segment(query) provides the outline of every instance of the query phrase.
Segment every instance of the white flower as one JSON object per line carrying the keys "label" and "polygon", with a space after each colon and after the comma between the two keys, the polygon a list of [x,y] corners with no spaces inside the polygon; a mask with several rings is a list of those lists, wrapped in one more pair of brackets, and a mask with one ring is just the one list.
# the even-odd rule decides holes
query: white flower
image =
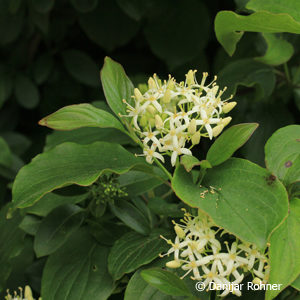
{"label": "white flower", "polygon": [[212,139],[213,135],[213,131],[211,126],[209,125],[213,124],[217,124],[221,121],[220,120],[219,118],[213,118],[208,116],[206,110],[202,109],[201,110],[200,112],[201,116],[201,120],[196,120],[196,124],[199,125],[204,125],[204,126],[207,131],[209,138]]}
{"label": "white flower", "polygon": [[[211,139],[222,131],[229,119],[223,118],[225,111],[221,110],[224,106],[228,112],[235,105],[225,103],[228,99],[222,100],[221,96],[225,89],[220,90],[218,85],[215,84],[216,76],[209,84],[205,84],[208,74],[204,72],[200,85],[197,81],[195,74],[196,70],[190,70],[186,75],[186,81],[178,83],[170,75],[168,80],[161,81],[155,74],[148,81],[148,90],[142,94],[139,89],[135,88],[133,98],[136,104],[132,106],[124,100],[127,106],[127,116],[132,119],[131,124],[136,130],[137,135],[143,140],[143,144],[145,148],[144,154],[148,162],[153,163],[153,156],[163,161],[162,156],[157,156],[164,154],[170,156],[172,165],[175,166],[178,156],[183,154],[188,155],[192,155],[191,148],[199,143],[202,137],[208,137]],[[193,126],[189,126],[193,119]],[[154,151],[152,144],[156,145]]]}
{"label": "white flower", "polygon": [[[217,296],[224,297],[230,293],[241,296],[241,292],[238,285],[242,282],[245,276],[249,274],[254,274],[258,277],[256,279],[264,283],[268,282],[270,269],[267,264],[268,260],[267,256],[259,252],[254,244],[244,243],[238,239],[229,246],[227,241],[224,241],[222,246],[217,234],[221,229],[216,230],[216,226],[210,217],[204,214],[199,211],[199,215],[194,217],[185,211],[184,217],[181,221],[182,224],[178,224],[173,221],[174,227],[176,234],[175,242],[164,239],[172,246],[167,253],[161,256],[174,254],[174,258],[166,264],[167,267],[174,268],[180,268],[185,271],[183,278],[192,273],[191,279],[196,280],[201,280],[204,284],[206,288],[211,282],[226,287],[222,292],[217,291]],[[225,244],[227,251],[223,251],[224,247]],[[252,262],[254,256],[254,264]]]}
{"label": "white flower", "polygon": [[160,154],[157,151],[156,153],[156,148],[157,148],[156,144],[152,144],[150,148],[149,147],[145,147],[143,152],[146,157],[146,161],[151,164],[153,160],[153,158],[155,158],[160,159],[163,163],[164,161],[164,157]]}

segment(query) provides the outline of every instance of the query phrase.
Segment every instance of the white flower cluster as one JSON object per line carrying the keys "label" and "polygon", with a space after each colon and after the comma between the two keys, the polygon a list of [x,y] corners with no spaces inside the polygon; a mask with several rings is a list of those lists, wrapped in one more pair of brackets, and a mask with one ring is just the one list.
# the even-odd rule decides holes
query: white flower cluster
{"label": "white flower cluster", "polygon": [[[221,229],[215,230],[216,226],[208,216],[200,213],[196,218],[188,213],[185,213],[184,219],[180,221],[184,224],[175,224],[174,229],[176,233],[174,244],[171,240],[167,240],[163,237],[171,247],[166,254],[160,256],[174,254],[174,260],[168,262],[166,266],[170,268],[177,268],[181,267],[186,273],[181,277],[183,278],[190,273],[193,273],[192,279],[203,282],[206,287],[212,283],[224,286],[233,287],[242,282],[245,274],[250,272],[255,277],[252,283],[267,283],[269,275],[268,257],[260,252],[254,244],[245,243],[237,239],[229,247],[228,242],[224,242],[223,248],[216,235]],[[223,297],[229,294],[230,292],[240,297],[242,292],[238,289],[225,289],[219,296]]]}
{"label": "white flower cluster", "polygon": [[[7,291],[7,295],[5,296],[5,300],[34,300],[31,289],[29,286],[25,286],[24,296],[23,294],[23,290],[20,286],[19,288],[19,292],[18,294],[15,290],[12,296],[9,291],[8,289]],[[42,298],[39,298],[39,300],[42,300]]]}
{"label": "white flower cluster", "polygon": [[148,81],[148,85],[143,94],[138,88],[134,88],[134,104],[133,106],[123,100],[127,107],[127,113],[126,117],[132,118],[132,125],[143,142],[144,154],[148,163],[152,163],[154,157],[164,162],[163,154],[171,156],[171,162],[174,167],[177,157],[182,154],[192,155],[190,150],[192,146],[199,143],[201,137],[207,137],[211,139],[219,135],[225,126],[231,121],[231,117],[222,118],[223,116],[236,106],[236,102],[227,102],[230,98],[222,100],[221,96],[226,89],[220,90],[215,77],[213,81],[206,85],[205,84],[208,74],[204,73],[200,83],[197,82],[195,75],[196,71],[190,70],[186,75],[186,80],[182,82],[178,83],[170,75],[168,80],[163,82],[154,74]]}

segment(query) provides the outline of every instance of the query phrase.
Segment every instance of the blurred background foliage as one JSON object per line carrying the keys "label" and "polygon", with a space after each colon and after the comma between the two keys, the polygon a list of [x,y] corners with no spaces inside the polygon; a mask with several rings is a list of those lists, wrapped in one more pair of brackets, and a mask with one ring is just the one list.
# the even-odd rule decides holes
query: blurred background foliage
{"label": "blurred background foliage", "polygon": [[[288,124],[299,122],[300,98],[300,73],[299,36],[291,34],[279,34],[267,37],[259,33],[248,33],[241,39],[233,56],[229,56],[218,42],[214,32],[214,19],[219,10],[232,10],[246,15],[250,12],[245,7],[247,0],[225,1],[183,0],[56,0],[0,0],[0,207],[11,200],[11,184],[20,167],[27,163],[37,154],[65,140],[87,143],[97,139],[110,140],[116,139],[125,145],[129,140],[120,135],[112,136],[110,130],[96,137],[97,129],[86,129],[82,131],[52,134],[50,130],[38,126],[38,121],[43,117],[66,105],[84,102],[92,102],[103,108],[103,94],[100,81],[99,72],[106,54],[121,63],[135,85],[145,82],[149,76],[155,73],[165,79],[170,72],[177,80],[184,80],[184,75],[190,68],[198,70],[199,75],[205,71],[212,75],[218,74],[220,86],[228,85],[228,93],[235,93],[235,100],[238,104],[233,113],[233,123],[258,121],[260,127],[241,152],[241,156],[263,165],[263,146],[265,142],[276,129]],[[33,263],[34,255],[30,242],[27,247],[23,247],[23,251],[12,264],[12,273],[6,282],[7,286],[15,288],[17,284],[22,285],[29,280],[34,289],[38,289],[40,279],[31,274],[37,274],[44,264],[43,259]],[[287,42],[285,49],[286,58],[283,62],[273,61],[270,52],[268,57],[264,56],[276,38]],[[12,238],[12,232],[6,224],[7,232],[2,232],[1,240]],[[200,154],[205,152],[209,145],[204,143],[199,146]],[[25,235],[20,229],[16,229],[15,236]],[[0,255],[3,248],[8,245],[0,244]]]}

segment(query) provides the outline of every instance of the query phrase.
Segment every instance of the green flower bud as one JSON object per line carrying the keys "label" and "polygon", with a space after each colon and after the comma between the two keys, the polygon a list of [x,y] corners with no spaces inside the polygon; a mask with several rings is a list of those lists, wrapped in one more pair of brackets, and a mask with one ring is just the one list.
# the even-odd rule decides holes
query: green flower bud
{"label": "green flower bud", "polygon": [[189,124],[188,129],[188,133],[193,134],[196,132],[196,120],[194,119],[193,118]]}
{"label": "green flower bud", "polygon": [[193,145],[195,145],[199,144],[201,136],[200,132],[198,131],[193,135],[191,140]]}
{"label": "green flower bud", "polygon": [[143,96],[138,88],[135,88],[134,91],[135,98],[139,101],[143,101],[144,97],[143,99]]}
{"label": "green flower bud", "polygon": [[154,127],[155,125],[155,119],[154,118],[150,118],[149,121],[151,127]]}
{"label": "green flower bud", "polygon": [[155,82],[153,78],[151,76],[148,81],[149,90],[150,89],[157,89],[156,83]]}
{"label": "green flower bud", "polygon": [[212,133],[214,137],[217,137],[222,131],[224,127],[223,125],[217,125],[217,126],[213,128]]}
{"label": "green flower bud", "polygon": [[156,108],[152,105],[148,105],[146,110],[152,115],[154,115],[156,112]]}
{"label": "green flower bud", "polygon": [[25,287],[25,293],[24,295],[27,300],[34,300],[34,298],[33,298],[31,289],[28,285],[26,286]]}
{"label": "green flower bud", "polygon": [[170,261],[166,263],[166,267],[171,268],[179,268],[181,265],[180,261],[174,260],[172,261]]}
{"label": "green flower bud", "polygon": [[191,70],[190,69],[186,75],[186,81],[189,86],[195,84],[194,77],[195,71]]}
{"label": "green flower bud", "polygon": [[225,104],[222,109],[223,112],[226,113],[230,112],[230,111],[236,106],[237,102],[231,102],[226,104]]}
{"label": "green flower bud", "polygon": [[231,122],[232,118],[230,117],[225,117],[227,118],[223,118],[220,123],[221,124],[225,127],[226,126]]}
{"label": "green flower bud", "polygon": [[144,115],[140,118],[139,123],[141,127],[143,127],[147,126],[148,120],[146,116]]}
{"label": "green flower bud", "polygon": [[157,113],[155,116],[155,126],[158,128],[162,128],[164,124],[163,123],[162,119],[161,118]]}
{"label": "green flower bud", "polygon": [[162,99],[163,102],[166,103],[170,103],[171,99],[171,90],[169,89],[167,89]]}

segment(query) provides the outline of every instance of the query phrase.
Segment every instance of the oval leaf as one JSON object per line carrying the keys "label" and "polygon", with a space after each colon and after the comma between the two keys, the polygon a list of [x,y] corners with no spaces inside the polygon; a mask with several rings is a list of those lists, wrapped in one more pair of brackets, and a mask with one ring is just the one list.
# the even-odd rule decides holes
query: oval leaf
{"label": "oval leaf", "polygon": [[83,127],[90,127],[111,128],[115,128],[126,133],[126,131],[122,125],[114,116],[107,112],[103,110],[97,108],[89,104],[85,103],[81,104],[67,106],[62,108],[39,121],[39,124],[57,130],[70,130],[77,129]]}
{"label": "oval leaf", "polygon": [[100,300],[106,300],[111,294],[114,288],[114,284],[112,279],[107,270],[107,264],[108,248],[100,246],[94,239],[89,236],[88,232],[81,230],[73,235],[61,248],[49,257],[46,264],[43,272],[41,293],[44,299],[53,300],[95,299]]}
{"label": "oval leaf", "polygon": [[213,166],[219,165],[231,157],[236,150],[246,143],[256,129],[257,129],[258,125],[257,123],[247,123],[235,125],[226,130],[220,137],[218,137],[209,150],[206,158],[210,163]]}
{"label": "oval leaf", "polygon": [[290,202],[289,216],[271,236],[269,253],[270,259],[270,277],[268,283],[273,284],[282,284],[281,289],[279,290],[267,290],[265,299],[268,300],[274,299],[284,288],[293,283],[300,273],[300,242],[299,238],[300,228],[300,199],[292,199]]}
{"label": "oval leaf", "polygon": [[79,145],[72,143],[64,143],[47,152],[41,154],[35,157],[32,162],[22,168],[19,172],[15,180],[13,187],[13,202],[16,208],[22,208],[30,206],[36,202],[44,195],[58,188],[74,184],[85,186],[92,185],[104,171],[109,170],[119,174],[126,172],[135,166],[140,165],[148,170],[152,170],[147,165],[119,145],[102,142],[97,142],[87,145]]}
{"label": "oval leaf", "polygon": [[267,168],[275,175],[286,184],[289,184],[300,180],[300,125],[289,125],[278,130],[270,137],[265,146],[265,159]]}
{"label": "oval leaf", "polygon": [[232,56],[236,49],[236,45],[243,35],[244,31],[254,32],[273,33],[286,32],[300,34],[300,23],[295,21],[290,15],[286,14],[276,14],[265,11],[260,11],[247,16],[242,16],[230,11],[220,11],[217,15],[215,19],[215,30],[217,39],[224,48],[229,55]]}
{"label": "oval leaf", "polygon": [[155,287],[165,294],[173,296],[192,296],[188,288],[185,284],[183,280],[182,280],[177,276],[175,274],[165,270],[163,270],[159,268],[151,268],[153,269],[143,270],[141,273],[142,278],[147,282],[154,287]]}
{"label": "oval leaf", "polygon": [[151,262],[162,252],[166,250],[168,246],[163,239],[160,238],[161,231],[155,230],[148,236],[144,236],[135,232],[130,232],[124,235],[118,240],[115,243],[112,248],[108,258],[108,268],[110,273],[116,281],[126,273],[132,272],[141,266]]}
{"label": "oval leaf", "polygon": [[59,207],[53,210],[42,222],[36,234],[34,242],[34,249],[38,257],[48,255],[56,251],[70,236],[74,232],[79,228],[83,220],[83,215],[84,211],[79,207],[75,205],[71,204],[67,204]]}
{"label": "oval leaf", "polygon": [[114,61],[110,58],[106,56],[104,65],[101,71],[101,79],[104,92],[107,102],[110,107],[115,114],[119,116],[119,114],[125,114],[125,110],[126,106],[122,100],[125,99],[129,103],[131,103],[131,97],[133,94],[133,85],[128,77],[127,77],[123,68],[120,64]]}
{"label": "oval leaf", "polygon": [[62,53],[62,57],[64,62],[65,67],[70,74],[72,76],[81,83],[94,87],[97,87],[99,84],[99,72],[98,68],[96,64],[88,55],[83,52],[76,50],[67,50]]}
{"label": "oval leaf", "polygon": [[[183,165],[176,168],[172,182],[172,186],[177,196],[188,205],[199,208],[211,216],[216,224],[237,236],[243,240],[254,243],[264,249],[271,233],[283,220],[287,216],[288,210],[288,199],[286,190],[279,180],[278,180],[265,169],[246,160],[240,159],[232,158],[223,164],[208,170],[203,182],[203,187],[199,187],[193,183],[190,173],[185,172]],[[212,194],[206,186],[215,188]]]}
{"label": "oval leaf", "polygon": [[39,101],[39,92],[37,88],[31,80],[31,79],[23,75],[19,74],[16,78],[15,87],[15,92],[16,98],[20,105],[24,107],[24,108],[31,109],[37,106],[37,105]]}
{"label": "oval leaf", "polygon": [[110,207],[113,213],[126,225],[137,232],[145,235],[149,234],[151,228],[149,222],[143,213],[136,207],[132,204],[125,200],[121,200],[119,201],[115,201],[115,203],[110,205]]}

